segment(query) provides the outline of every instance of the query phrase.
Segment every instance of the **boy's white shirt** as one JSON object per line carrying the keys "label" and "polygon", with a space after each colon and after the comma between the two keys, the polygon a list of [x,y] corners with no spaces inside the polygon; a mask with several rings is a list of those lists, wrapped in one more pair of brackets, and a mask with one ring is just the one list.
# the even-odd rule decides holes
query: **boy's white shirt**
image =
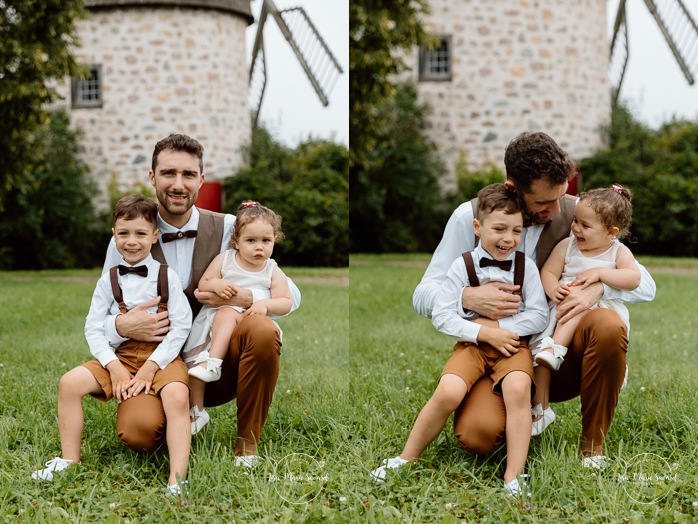
{"label": "boy's white shirt", "polygon": [[[110,362],[117,359],[114,350],[121,342],[112,345],[107,337],[104,319],[121,314],[112,292],[109,270],[100,277],[95,289],[85,325],[85,335],[92,354],[104,367]],[[154,361],[162,370],[176,358],[189,334],[192,321],[192,312],[184,294],[177,274],[168,267],[168,280],[169,296],[167,305],[170,328],[165,338],[161,341],[148,359]],[[148,276],[144,277],[131,273],[118,277],[126,307],[130,309],[140,303],[151,300],[157,296],[157,283],[160,264],[150,255],[145,259],[134,267],[145,265],[148,269]],[[151,313],[155,313],[158,306],[147,309]],[[118,263],[131,266],[121,258]]]}
{"label": "boy's white shirt", "polygon": [[[473,226],[474,212],[470,201],[461,204],[452,214],[445,228],[442,239],[435,251],[422,279],[415,289],[413,296],[413,308],[422,316],[431,317],[435,304],[438,292],[452,262],[464,252],[473,251],[475,247],[475,237]],[[656,292],[656,286],[649,272],[638,262],[638,267],[641,273],[641,283],[634,291],[623,291],[614,289],[604,284],[604,291],[603,298],[620,300],[626,303],[648,302],[653,300]],[[517,250],[524,252],[535,264],[536,260],[536,247],[544,229],[543,223],[523,228],[522,240]]]}
{"label": "boy's white shirt", "polygon": [[[471,321],[479,316],[471,312],[464,312],[461,304],[462,290],[470,285],[462,255],[459,255],[452,263],[438,293],[432,315],[432,324],[441,332],[459,341],[477,343],[477,337],[482,326]],[[547,326],[549,310],[547,300],[536,265],[530,258],[524,256],[525,266],[524,281],[522,286],[521,305],[517,314],[498,320],[500,328],[515,333],[521,337],[541,332]],[[479,267],[479,262],[482,257],[493,258],[479,245],[472,251],[476,274],[481,285],[494,281],[514,284],[514,263],[509,271],[493,266],[483,268]],[[512,253],[506,260],[514,260],[515,254]]]}
{"label": "boy's white shirt", "polygon": [[[171,242],[160,244],[169,267],[174,270],[180,283],[182,289],[187,289],[191,278],[194,245],[196,238],[184,238]],[[198,230],[200,212],[194,206],[189,220],[180,230],[164,221],[158,212],[157,223],[160,234],[182,231]],[[105,319],[105,329],[111,345],[117,345],[129,339],[123,337],[117,332],[115,322],[116,316],[110,316]],[[224,232],[220,249],[221,253],[227,250],[234,227],[236,216],[229,214],[224,214]],[[116,249],[115,240],[112,238],[108,247],[105,262],[103,268],[103,274],[116,264],[120,263],[121,256]],[[289,313],[294,312],[301,304],[301,292],[289,277],[288,282],[292,300],[292,307]],[[253,302],[264,299],[271,298],[270,290],[259,290],[252,290],[252,298]],[[271,315],[270,318],[280,318]]]}

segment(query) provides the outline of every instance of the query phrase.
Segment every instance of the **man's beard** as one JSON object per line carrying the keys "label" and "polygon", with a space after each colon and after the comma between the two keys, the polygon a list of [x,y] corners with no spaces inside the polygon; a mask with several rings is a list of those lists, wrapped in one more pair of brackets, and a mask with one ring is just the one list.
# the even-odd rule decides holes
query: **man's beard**
{"label": "man's beard", "polygon": [[[176,193],[176,194],[165,192],[161,192],[157,195],[160,205],[163,206],[168,213],[175,216],[182,215],[189,211],[194,204],[195,200],[195,196],[187,193]],[[182,202],[172,203],[167,199],[174,196],[186,199]]]}

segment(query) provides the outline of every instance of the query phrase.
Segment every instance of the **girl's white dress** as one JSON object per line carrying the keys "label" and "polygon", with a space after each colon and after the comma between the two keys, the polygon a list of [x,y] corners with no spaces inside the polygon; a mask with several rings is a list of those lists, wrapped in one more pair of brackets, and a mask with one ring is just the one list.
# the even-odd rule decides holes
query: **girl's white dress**
{"label": "girl's white dress", "polygon": [[[257,272],[251,272],[241,268],[236,259],[237,250],[231,248],[225,252],[221,270],[221,278],[237,286],[251,290],[269,290],[271,286],[271,278],[274,269],[278,264],[271,258],[267,260],[262,270]],[[182,357],[188,367],[193,367],[193,362],[198,354],[210,350],[212,322],[216,312],[219,308],[210,308],[204,305],[192,325],[191,331],[182,351]],[[232,306],[220,306],[224,307],[230,307],[243,313],[243,308]]]}
{"label": "girl's white dress", "polygon": [[[559,284],[570,284],[580,273],[593,268],[616,268],[616,254],[621,245],[620,241],[613,239],[610,248],[599,255],[587,256],[581,252],[575,237],[571,235],[565,257],[565,262],[563,272],[559,280]],[[622,301],[617,300],[602,299],[589,309],[594,309],[598,307],[616,310],[625,324],[629,334],[630,329],[628,309]],[[549,324],[541,334],[532,337],[530,344],[533,354],[537,353],[535,346],[545,337],[552,337],[557,323],[555,302],[549,300],[550,311]]]}

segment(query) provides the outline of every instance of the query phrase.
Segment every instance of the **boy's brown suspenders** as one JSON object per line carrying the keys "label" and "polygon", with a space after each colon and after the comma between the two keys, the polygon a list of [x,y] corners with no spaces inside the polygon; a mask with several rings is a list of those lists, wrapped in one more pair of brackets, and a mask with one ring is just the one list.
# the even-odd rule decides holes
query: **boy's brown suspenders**
{"label": "boy's brown suspenders", "polygon": [[[168,266],[165,264],[161,264],[158,274],[157,287],[157,292],[161,299],[157,312],[166,311],[169,297],[169,293],[168,276],[167,272]],[[122,290],[118,282],[118,266],[115,266],[110,269],[110,281],[113,295],[115,300],[118,304],[120,312],[125,314],[128,310],[123,300]]]}
{"label": "boy's brown suspenders", "polygon": [[[521,290],[523,289],[523,285],[525,270],[525,256],[523,252],[518,251],[515,253],[514,270],[514,285],[519,286],[519,290],[513,294],[521,295]],[[462,256],[464,260],[469,281],[469,285],[472,287],[478,287],[480,284],[476,274],[474,263],[471,252],[464,252]]]}

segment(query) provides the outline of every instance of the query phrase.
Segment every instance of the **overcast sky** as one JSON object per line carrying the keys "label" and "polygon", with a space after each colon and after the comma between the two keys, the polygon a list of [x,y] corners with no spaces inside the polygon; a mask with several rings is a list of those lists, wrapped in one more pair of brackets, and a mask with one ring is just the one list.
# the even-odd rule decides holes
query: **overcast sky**
{"label": "overcast sky", "polygon": [[[626,100],[633,114],[646,124],[656,127],[676,116],[698,122],[698,71],[692,71],[697,80],[693,87],[689,85],[654,19],[647,8],[643,0],[626,0],[626,10],[629,38],[630,59],[621,91],[621,99]],[[618,5],[618,0],[610,0],[608,7],[609,41]],[[684,0],[684,3],[698,24],[698,0]]]}
{"label": "overcast sky", "polygon": [[[279,9],[302,6],[318,29],[344,70],[330,96],[330,106],[323,107],[301,67],[273,20],[268,19],[265,34],[267,54],[268,85],[262,107],[261,120],[278,139],[291,146],[310,137],[329,138],[348,146],[348,121],[348,10],[349,0],[274,0]],[[675,116],[698,121],[698,85],[689,86],[643,0],[626,0],[630,45],[630,59],[620,97],[626,101],[633,112],[644,123],[655,127]],[[612,27],[619,0],[608,0],[609,41]],[[256,29],[256,24],[247,29],[248,50],[250,55]],[[698,22],[698,0],[684,1]],[[260,12],[262,0],[253,0],[252,7],[255,18]]]}
{"label": "overcast sky", "polygon": [[[349,104],[348,87],[349,38],[348,34],[349,0],[273,0],[279,10],[299,6],[304,9],[341,66],[343,71],[329,97],[329,105],[324,108],[296,57],[272,18],[268,16],[264,34],[267,57],[267,85],[260,115],[262,123],[279,139],[291,147],[310,137],[331,139],[348,146],[349,132],[348,108]],[[252,50],[257,24],[247,28],[248,57]],[[262,0],[252,0],[252,8],[256,21],[261,10]]]}

